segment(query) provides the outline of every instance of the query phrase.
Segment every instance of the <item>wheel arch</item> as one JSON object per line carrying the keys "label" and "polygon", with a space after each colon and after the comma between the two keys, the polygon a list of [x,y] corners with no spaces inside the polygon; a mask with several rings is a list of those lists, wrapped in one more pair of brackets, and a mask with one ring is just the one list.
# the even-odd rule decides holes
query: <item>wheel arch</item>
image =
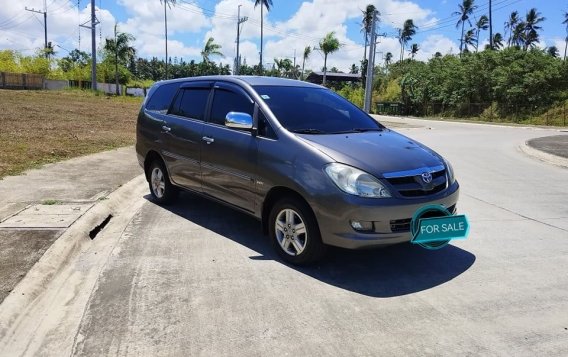
{"label": "wheel arch", "polygon": [[277,186],[272,188],[271,188],[265,197],[262,207],[261,216],[262,232],[266,235],[268,234],[268,230],[269,224],[268,219],[270,214],[270,210],[276,202],[285,197],[294,197],[299,200],[306,204],[318,225],[316,216],[311,206],[307,200],[298,192],[290,188],[282,186]]}
{"label": "wheel arch", "polygon": [[146,155],[144,161],[144,173],[147,181],[149,181],[149,174],[148,169],[150,165],[154,160],[158,160],[162,162],[167,171],[167,168],[165,164],[165,162],[161,156],[158,152],[154,150],[150,150]]}

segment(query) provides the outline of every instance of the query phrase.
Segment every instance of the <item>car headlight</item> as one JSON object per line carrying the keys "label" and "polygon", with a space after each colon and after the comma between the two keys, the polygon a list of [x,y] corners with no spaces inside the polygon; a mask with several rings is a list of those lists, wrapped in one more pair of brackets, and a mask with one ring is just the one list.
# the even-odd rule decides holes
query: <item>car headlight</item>
{"label": "car headlight", "polygon": [[325,171],[335,184],[343,191],[350,194],[368,198],[387,198],[392,196],[387,189],[373,176],[363,171],[350,166],[338,163],[331,163],[325,167]]}
{"label": "car headlight", "polygon": [[452,166],[448,161],[444,159],[445,166],[446,166],[449,183],[450,185],[454,183],[455,182],[455,178],[454,171]]}

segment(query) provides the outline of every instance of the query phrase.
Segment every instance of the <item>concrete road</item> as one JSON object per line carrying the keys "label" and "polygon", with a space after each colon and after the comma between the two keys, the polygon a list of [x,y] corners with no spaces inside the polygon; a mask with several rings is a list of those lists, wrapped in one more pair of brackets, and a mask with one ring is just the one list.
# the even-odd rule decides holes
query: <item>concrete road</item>
{"label": "concrete road", "polygon": [[[92,269],[98,270],[85,299],[74,313],[56,315],[69,327],[15,333],[6,351],[26,354],[119,355],[168,356],[331,356],[454,355],[568,356],[568,170],[528,157],[518,148],[528,139],[560,133],[549,130],[410,120],[412,127],[397,130],[434,148],[452,162],[462,187],[458,211],[469,216],[471,227],[469,240],[458,241],[439,251],[429,251],[407,245],[372,251],[332,250],[326,262],[307,268],[289,267],[278,260],[254,219],[186,193],[180,203],[165,209],[146,200],[127,226],[113,242],[108,257],[92,268],[93,252],[85,251],[74,264],[77,271]],[[54,303],[37,321],[43,322],[56,309],[70,309],[68,300]]]}

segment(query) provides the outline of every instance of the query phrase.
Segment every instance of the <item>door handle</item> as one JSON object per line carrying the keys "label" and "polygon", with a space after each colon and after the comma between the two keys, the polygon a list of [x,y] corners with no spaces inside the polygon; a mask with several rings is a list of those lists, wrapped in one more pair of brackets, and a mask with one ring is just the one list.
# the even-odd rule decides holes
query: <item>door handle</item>
{"label": "door handle", "polygon": [[206,142],[208,145],[214,142],[214,138],[209,137],[205,136],[201,138],[203,139],[202,140]]}
{"label": "door handle", "polygon": [[165,125],[164,125],[161,127],[164,132],[170,132],[171,130],[171,128]]}

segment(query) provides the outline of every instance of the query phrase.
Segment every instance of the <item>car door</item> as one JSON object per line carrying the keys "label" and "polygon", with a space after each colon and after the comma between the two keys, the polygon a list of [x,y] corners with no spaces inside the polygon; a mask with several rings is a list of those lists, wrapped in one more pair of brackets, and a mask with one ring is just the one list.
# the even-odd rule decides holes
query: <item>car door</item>
{"label": "car door", "polygon": [[205,116],[209,102],[211,89],[213,82],[191,82],[181,86],[169,111],[163,127],[165,147],[162,153],[168,167],[171,179],[175,184],[197,192],[202,192],[201,167],[201,148]]}
{"label": "car door", "polygon": [[244,112],[253,116],[255,107],[254,102],[248,94],[239,86],[227,83],[217,82],[214,86],[210,114],[207,122],[204,126],[202,152],[201,168],[203,183],[203,192],[216,198],[248,211],[254,212],[254,180],[256,168],[257,146],[256,137],[252,135],[250,130],[242,130],[225,127],[225,117],[228,112]]}

